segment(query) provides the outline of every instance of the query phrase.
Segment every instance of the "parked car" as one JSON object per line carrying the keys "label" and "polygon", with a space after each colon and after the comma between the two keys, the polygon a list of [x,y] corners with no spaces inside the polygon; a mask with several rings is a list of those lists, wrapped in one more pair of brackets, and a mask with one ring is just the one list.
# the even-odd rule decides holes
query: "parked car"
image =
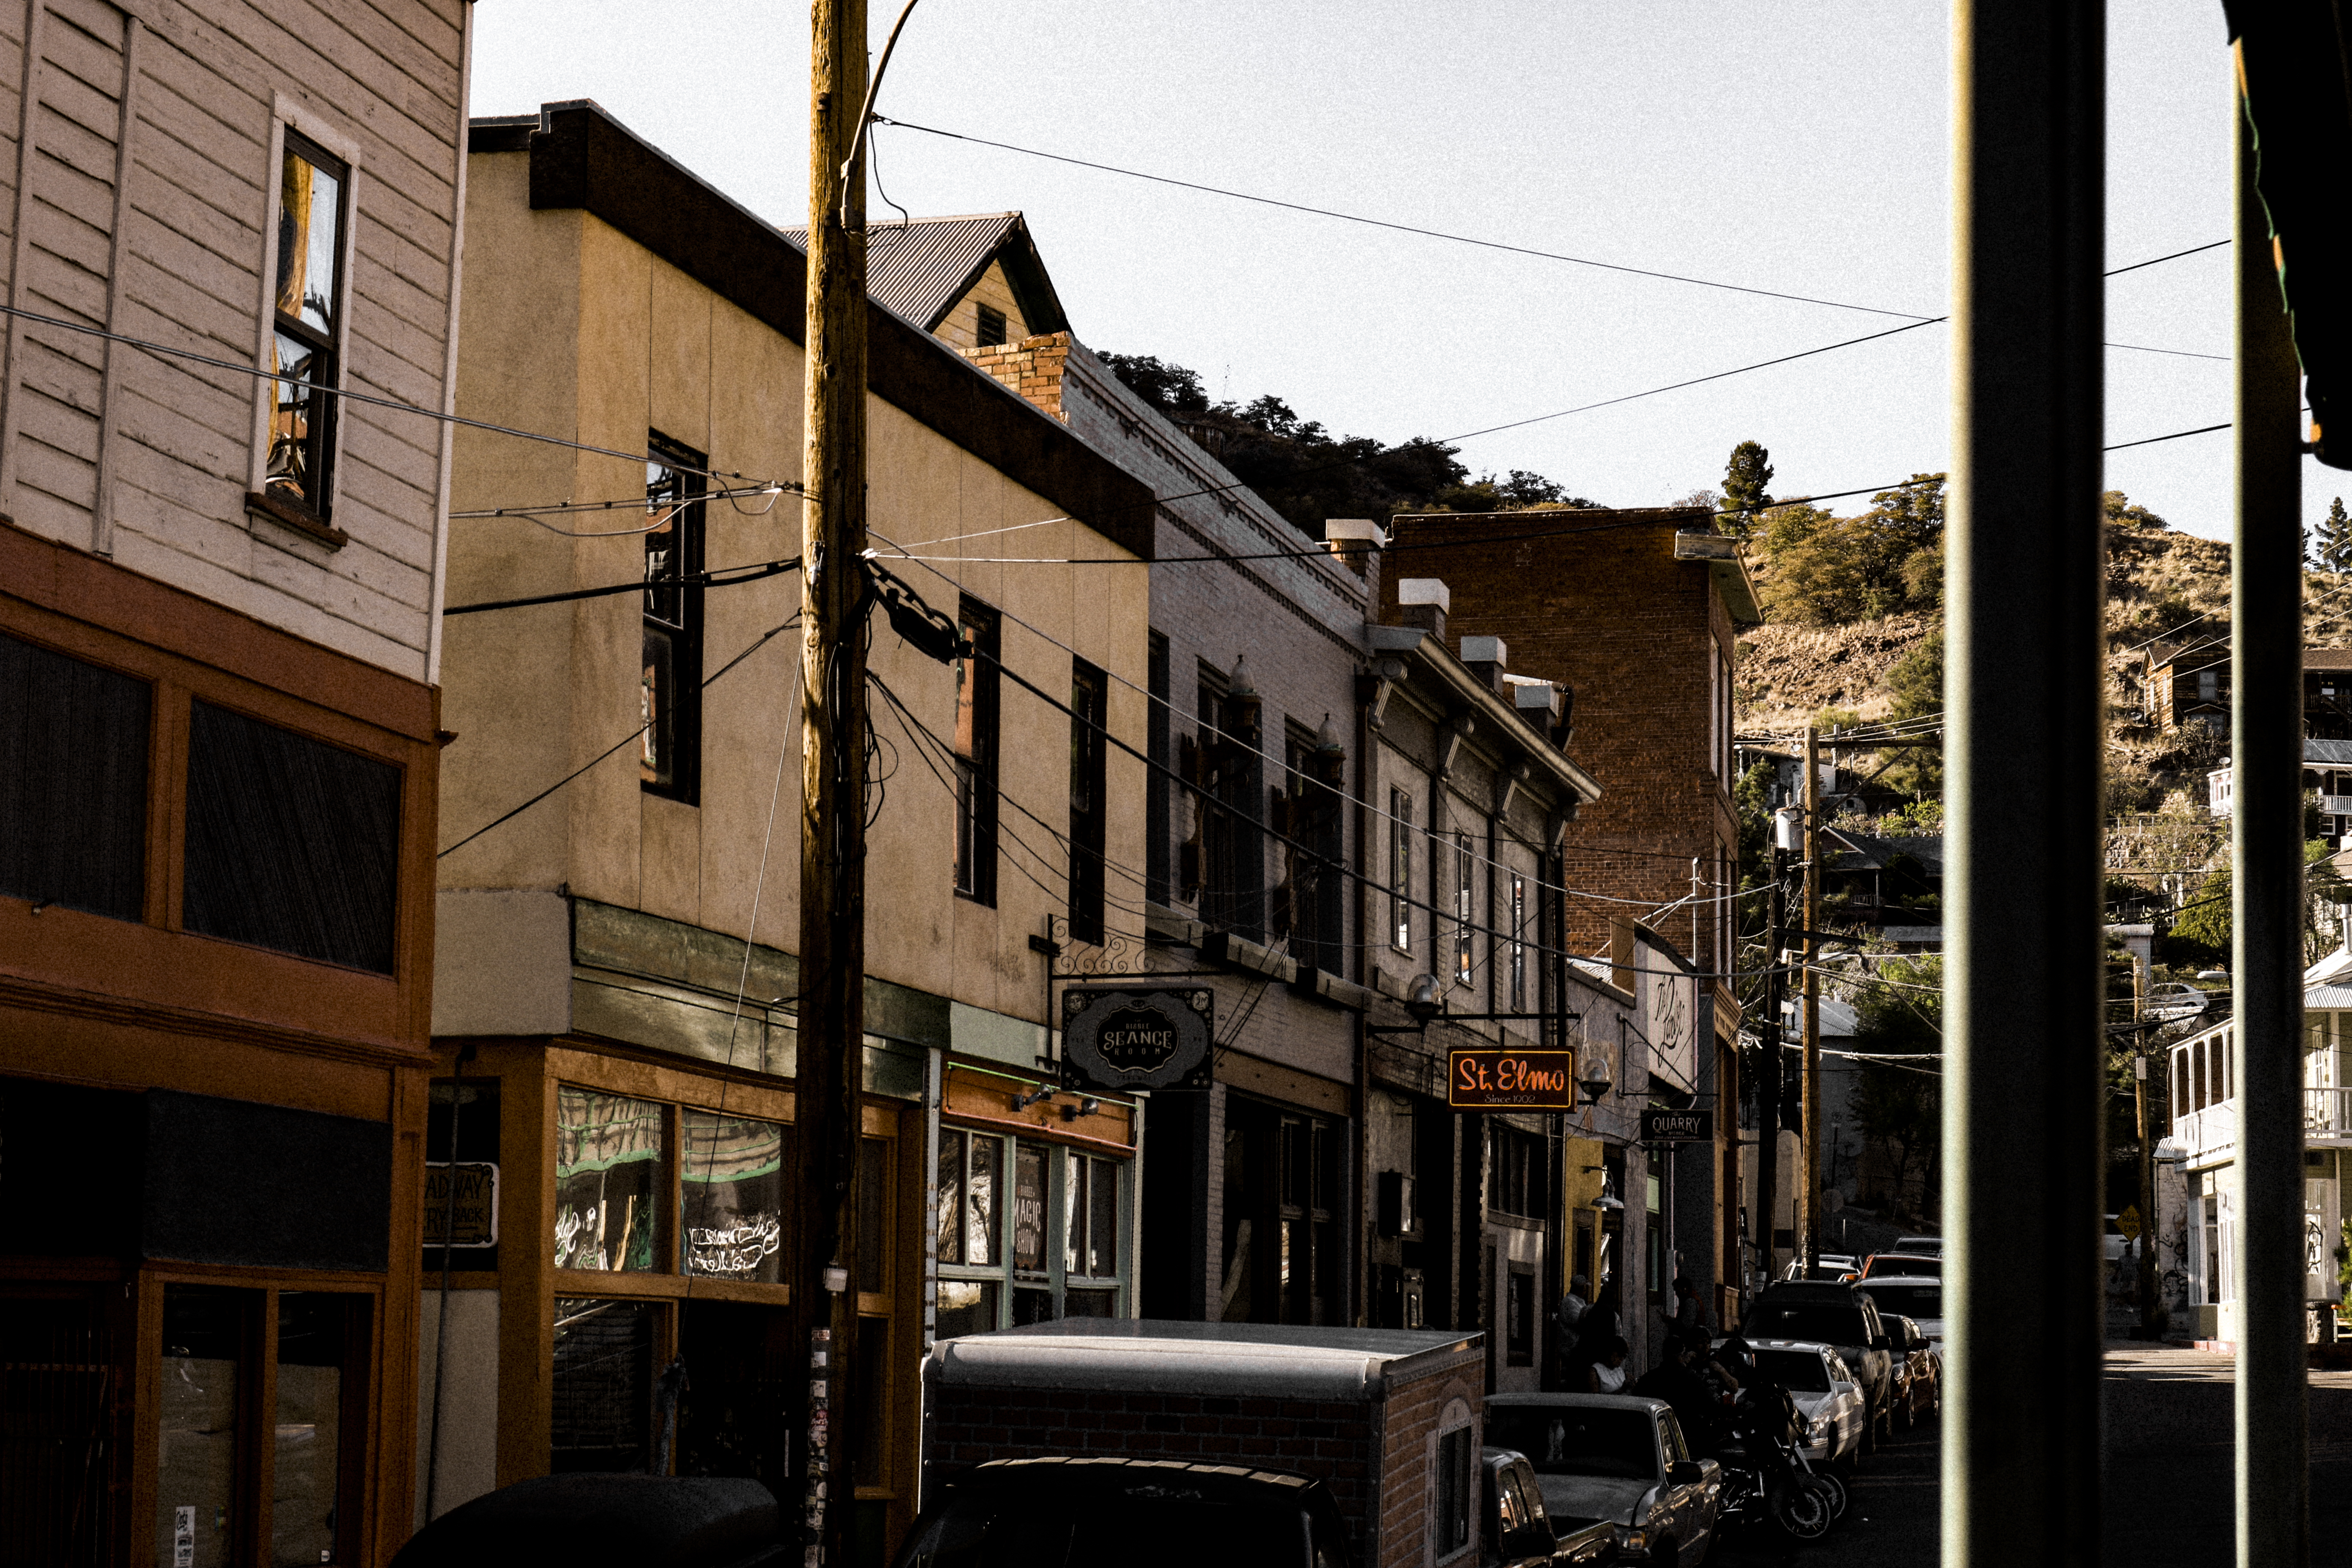
{"label": "parked car", "polygon": [[1098,1456],[1042,1456],[990,1461],[940,1483],[901,1545],[896,1568],[952,1563],[959,1568],[1096,1568],[1113,1563],[1142,1568],[1188,1568],[1212,1561],[1225,1568],[1348,1568],[1345,1525],[1325,1483],[1296,1473],[1167,1459],[1126,1459]]}
{"label": "parked car", "polygon": [[1902,1408],[1906,1426],[1923,1417],[1933,1418],[1940,1414],[1941,1353],[1916,1321],[1907,1316],[1881,1313],[1882,1321],[1888,1323],[1895,1353],[1907,1363],[1906,1397]]}
{"label": "parked car", "polygon": [[1567,1394],[1497,1394],[1486,1399],[1486,1440],[1525,1455],[1538,1479],[1539,1491],[1556,1531],[1575,1531],[1598,1521],[1612,1524],[1620,1555],[1626,1561],[1687,1567],[1702,1562],[1714,1542],[1721,1488],[1721,1468],[1716,1460],[1693,1458],[1672,1409],[1664,1402],[1634,1396]]}
{"label": "parked car", "polygon": [[1808,1462],[1816,1467],[1850,1465],[1859,1456],[1870,1419],[1862,1384],[1832,1346],[1809,1341],[1765,1339],[1749,1341],[1760,1373],[1787,1389],[1811,1426],[1811,1437],[1804,1448]]}
{"label": "parked car", "polygon": [[1760,1338],[1808,1340],[1833,1345],[1863,1385],[1870,1415],[1869,1440],[1872,1444],[1892,1426],[1893,1363],[1890,1341],[1872,1297],[1857,1283],[1784,1282],[1769,1285],[1758,1295],[1743,1323],[1743,1333],[1752,1342]]}
{"label": "parked car", "polygon": [[1899,1237],[1889,1251],[1909,1255],[1942,1256],[1944,1248],[1944,1238],[1938,1236],[1913,1235]]}
{"label": "parked car", "polygon": [[1861,1271],[1860,1278],[1867,1279],[1881,1275],[1900,1275],[1916,1277],[1940,1278],[1940,1254],[1916,1254],[1890,1251],[1873,1254]]}
{"label": "parked car", "polygon": [[1509,1449],[1489,1447],[1481,1451],[1485,1479],[1485,1507],[1482,1535],[1482,1568],[1571,1568],[1618,1562],[1614,1527],[1600,1520],[1560,1534],[1549,1514],[1535,1471],[1524,1455]]}
{"label": "parked car", "polygon": [[1940,1363],[1945,1328],[1939,1277],[1889,1275],[1859,1281],[1855,1287],[1874,1302],[1883,1319],[1890,1313],[1910,1318],[1924,1333]]}

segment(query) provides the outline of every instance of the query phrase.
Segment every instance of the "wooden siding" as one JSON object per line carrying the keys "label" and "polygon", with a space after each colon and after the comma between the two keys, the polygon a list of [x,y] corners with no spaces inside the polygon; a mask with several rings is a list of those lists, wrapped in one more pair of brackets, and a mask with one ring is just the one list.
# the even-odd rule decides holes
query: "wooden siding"
{"label": "wooden siding", "polygon": [[[445,406],[463,93],[464,0],[0,0],[0,253],[10,304],[69,322],[168,343],[239,364],[257,364],[276,182],[270,158],[281,103],[316,138],[355,152],[343,385],[436,411]],[[413,679],[429,679],[443,433],[429,416],[352,403],[342,410],[332,521],[350,539],[339,549],[247,513],[263,384],[251,375],[146,352],[70,329],[12,320],[0,385],[0,510],[26,530],[81,548]]]}

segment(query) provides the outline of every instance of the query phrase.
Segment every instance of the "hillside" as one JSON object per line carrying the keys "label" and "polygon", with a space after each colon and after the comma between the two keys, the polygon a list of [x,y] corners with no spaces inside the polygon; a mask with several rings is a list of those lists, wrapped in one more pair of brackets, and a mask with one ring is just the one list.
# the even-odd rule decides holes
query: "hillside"
{"label": "hillside", "polygon": [[[2110,698],[2117,714],[2110,733],[2110,804],[2116,811],[2153,811],[2168,791],[2194,785],[2201,798],[2202,776],[2227,751],[2226,739],[2203,735],[2162,735],[2129,721],[2138,703],[2143,649],[2152,638],[2226,636],[2230,626],[2229,545],[2159,526],[2110,528],[2107,618]],[[1740,733],[1789,735],[1823,710],[1840,710],[1870,721],[1887,717],[1892,701],[1885,684],[1888,671],[1938,627],[1940,616],[1932,611],[1906,610],[1841,625],[1810,626],[1773,619],[1740,638],[1735,688]],[[2313,572],[2305,576],[2306,644],[2352,647],[2352,575]],[[1752,563],[1768,606],[1773,595],[1770,552],[1757,541]]]}

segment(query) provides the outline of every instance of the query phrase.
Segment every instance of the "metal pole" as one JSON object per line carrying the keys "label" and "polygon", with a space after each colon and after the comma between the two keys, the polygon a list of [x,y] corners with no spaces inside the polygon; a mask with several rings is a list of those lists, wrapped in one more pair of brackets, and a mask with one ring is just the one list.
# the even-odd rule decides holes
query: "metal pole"
{"label": "metal pole", "polygon": [[2142,1337],[2150,1342],[2162,1339],[2168,1326],[2168,1315],[2160,1300],[2157,1251],[2158,1207],[2156,1195],[2154,1168],[2155,1119],[2149,1100],[2151,1058],[2144,1048],[2134,1058],[2136,1118],[2139,1147],[2140,1231],[2135,1241]]}
{"label": "metal pole", "polygon": [[803,1512],[809,1568],[851,1563],[855,1546],[854,1475],[861,1399],[852,1382],[857,1363],[857,1179],[862,1104],[866,700],[862,609],[866,514],[866,278],[863,180],[851,157],[867,83],[865,0],[813,0],[809,217],[805,349],[802,862],[796,1100],[801,1156],[799,1268],[793,1298],[810,1362]]}
{"label": "metal pole", "polygon": [[2304,1334],[2301,918],[2302,888],[2301,695],[2300,376],[2255,181],[2257,154],[2245,114],[2234,113],[2237,218],[2235,430],[2237,495],[2232,558],[2233,940],[2239,1195],[2237,1237],[2236,1539],[2241,1568],[2297,1568],[2308,1561],[2307,1375]]}
{"label": "metal pole", "polygon": [[1769,851],[1771,879],[1764,1015],[1760,1028],[1763,1044],[1763,1061],[1756,1089],[1758,1110],[1757,1184],[1754,1228],[1762,1282],[1769,1283],[1775,1277],[1774,1224],[1777,1213],[1777,1175],[1785,1074],[1781,1009],[1786,989],[1781,958],[1786,945],[1785,851],[1779,847],[1777,838]]}
{"label": "metal pole", "polygon": [[1805,1169],[1798,1189],[1803,1195],[1803,1257],[1809,1279],[1818,1269],[1820,1256],[1821,1156],[1819,1133],[1821,1111],[1819,1009],[1820,991],[1818,969],[1822,849],[1820,829],[1820,801],[1818,727],[1809,722],[1806,732],[1804,791],[1805,861],[1803,899],[1805,965],[1802,979],[1803,1100],[1802,1132]]}
{"label": "metal pole", "polygon": [[2105,729],[2102,490],[2105,6],[2100,0],[1958,0],[1954,12],[1954,480],[1948,516],[1948,969],[1944,1094],[1949,1408],[1944,1419],[1941,1561],[1957,1568],[2069,1568],[2100,1561],[2103,1026],[2102,737]]}

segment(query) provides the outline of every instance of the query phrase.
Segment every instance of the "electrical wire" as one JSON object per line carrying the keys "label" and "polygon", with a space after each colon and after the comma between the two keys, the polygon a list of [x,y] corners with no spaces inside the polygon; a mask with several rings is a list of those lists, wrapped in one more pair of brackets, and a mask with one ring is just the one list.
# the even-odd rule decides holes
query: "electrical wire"
{"label": "electrical wire", "polygon": [[160,355],[207,365],[255,379],[321,393],[349,401],[415,415],[433,421],[635,462],[652,462],[708,478],[746,479],[751,477],[733,471],[709,469],[669,460],[649,451],[633,452],[587,444],[457,415],[450,412],[310,381],[272,371],[1,303],[0,317],[12,317],[130,346]]}
{"label": "electrical wire", "polygon": [[[645,734],[648,726],[640,724],[594,758],[526,801],[436,853],[436,860],[446,857],[545,800]],[[759,637],[722,667],[701,681],[699,689],[705,690],[801,619],[797,610],[787,620]]]}
{"label": "electrical wire", "polygon": [[711,569],[651,584],[645,577],[616,584],[543,595],[445,607],[444,617],[572,601],[632,593],[664,585],[725,587],[758,581],[794,571],[801,565],[802,557],[796,556],[772,561]]}

